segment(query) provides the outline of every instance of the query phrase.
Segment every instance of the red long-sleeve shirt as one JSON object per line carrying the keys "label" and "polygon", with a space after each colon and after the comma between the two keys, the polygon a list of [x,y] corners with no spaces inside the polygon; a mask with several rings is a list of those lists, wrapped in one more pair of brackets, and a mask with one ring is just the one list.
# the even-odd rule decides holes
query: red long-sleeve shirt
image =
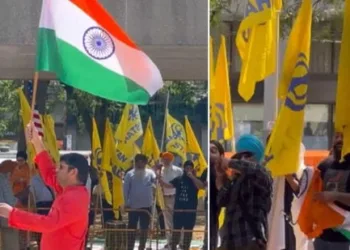
{"label": "red long-sleeve shirt", "polygon": [[39,168],[42,178],[46,184],[54,189],[57,194],[56,198],[48,215],[46,216],[31,213],[14,208],[9,217],[9,226],[23,230],[38,232],[42,233],[41,245],[40,249],[45,250],[83,250],[88,226],[88,216],[89,202],[90,198],[87,190],[85,186],[72,186],[63,189],[58,183],[56,177],[56,168],[47,152],[42,152],[36,157],[35,161]]}

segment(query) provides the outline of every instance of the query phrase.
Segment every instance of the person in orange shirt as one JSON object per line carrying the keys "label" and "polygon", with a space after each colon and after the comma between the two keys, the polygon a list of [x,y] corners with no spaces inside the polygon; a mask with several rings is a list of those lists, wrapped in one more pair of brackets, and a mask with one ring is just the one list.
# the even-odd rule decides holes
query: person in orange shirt
{"label": "person in orange shirt", "polygon": [[21,192],[22,192],[29,187],[30,179],[30,169],[27,163],[27,156],[26,152],[22,151],[19,151],[16,156],[17,165],[13,170],[11,174],[10,180],[12,184],[12,187],[14,195],[16,195]]}

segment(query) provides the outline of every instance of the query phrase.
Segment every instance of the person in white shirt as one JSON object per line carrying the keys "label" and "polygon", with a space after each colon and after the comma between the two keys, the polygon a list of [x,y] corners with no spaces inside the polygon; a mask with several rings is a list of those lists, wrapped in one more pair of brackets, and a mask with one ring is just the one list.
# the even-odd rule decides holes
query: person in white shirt
{"label": "person in white shirt", "polygon": [[[171,240],[172,234],[171,230],[173,229],[173,209],[174,209],[176,189],[174,188],[169,188],[163,187],[164,202],[165,208],[163,212],[165,225],[165,229],[167,230],[166,235],[168,243],[166,247],[171,245]],[[183,175],[183,170],[179,167],[173,165],[174,155],[169,152],[165,152],[161,154],[161,162],[163,166],[161,170],[161,177],[164,182],[169,184],[172,180],[178,177]]]}

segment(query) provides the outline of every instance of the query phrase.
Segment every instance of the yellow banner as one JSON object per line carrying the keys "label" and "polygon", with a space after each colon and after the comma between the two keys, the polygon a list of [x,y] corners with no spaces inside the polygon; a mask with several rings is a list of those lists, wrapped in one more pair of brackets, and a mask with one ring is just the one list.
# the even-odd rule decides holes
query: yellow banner
{"label": "yellow banner", "polygon": [[[282,107],[280,111],[276,122],[273,128],[269,142],[266,148],[266,154],[269,159],[268,166],[273,176],[283,176],[289,174],[296,173],[299,167],[299,153],[303,135],[304,127],[304,110],[307,100],[307,92],[309,80],[308,76],[309,72],[310,48],[311,40],[312,10],[312,0],[304,0],[301,6],[296,20],[293,26],[289,39],[286,51],[283,68],[283,72],[289,72],[290,75],[284,74],[284,80],[281,84],[286,84],[286,79],[290,79],[288,86],[288,91]],[[294,70],[290,70],[292,66]]]}
{"label": "yellow banner", "polygon": [[185,130],[182,124],[172,117],[167,110],[166,129],[166,150],[170,152],[174,153],[181,157],[182,161],[182,163],[186,161],[186,137]]}

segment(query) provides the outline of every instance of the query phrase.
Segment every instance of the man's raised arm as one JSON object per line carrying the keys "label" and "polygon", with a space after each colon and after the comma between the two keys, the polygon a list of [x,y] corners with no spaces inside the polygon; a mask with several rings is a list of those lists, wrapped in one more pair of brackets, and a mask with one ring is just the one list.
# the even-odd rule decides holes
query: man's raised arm
{"label": "man's raised arm", "polygon": [[41,175],[46,185],[52,187],[56,193],[62,192],[62,187],[58,184],[56,176],[56,167],[50,155],[46,150],[41,138],[38,133],[32,122],[26,127],[26,137],[27,141],[31,142],[34,148],[36,153],[35,162],[37,165]]}

